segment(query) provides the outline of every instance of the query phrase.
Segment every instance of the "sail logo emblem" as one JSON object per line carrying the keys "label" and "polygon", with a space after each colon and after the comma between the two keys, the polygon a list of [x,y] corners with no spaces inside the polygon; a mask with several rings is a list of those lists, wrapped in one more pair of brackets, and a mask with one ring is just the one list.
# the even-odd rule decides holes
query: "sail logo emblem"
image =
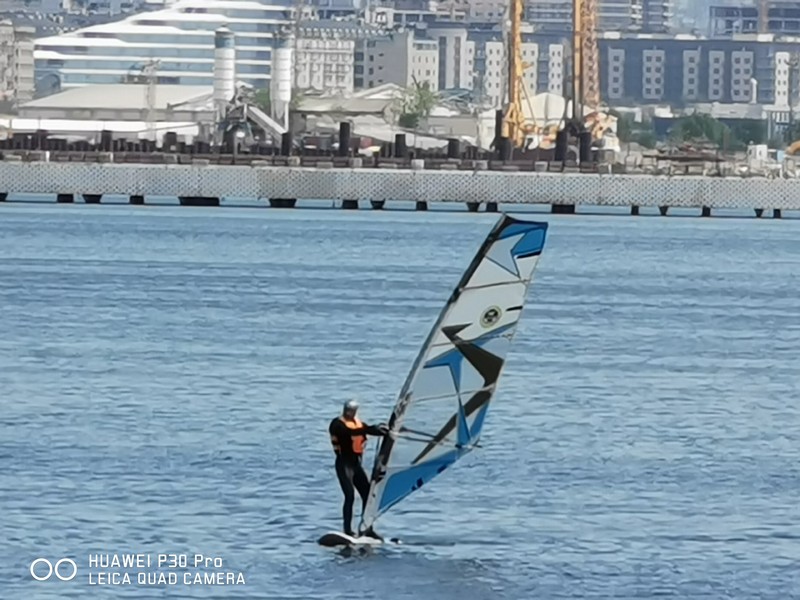
{"label": "sail logo emblem", "polygon": [[502,312],[500,308],[496,306],[492,306],[484,311],[481,317],[480,321],[481,325],[485,328],[491,327],[498,322],[501,316]]}

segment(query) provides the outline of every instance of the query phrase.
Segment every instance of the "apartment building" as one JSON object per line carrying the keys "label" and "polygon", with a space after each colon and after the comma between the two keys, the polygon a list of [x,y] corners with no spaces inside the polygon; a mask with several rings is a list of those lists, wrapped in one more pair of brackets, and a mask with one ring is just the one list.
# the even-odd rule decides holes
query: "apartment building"
{"label": "apartment building", "polygon": [[602,96],[611,104],[628,105],[645,103],[678,105],[700,102],[741,103],[755,103],[774,106],[779,105],[797,104],[797,93],[792,82],[796,80],[797,61],[792,61],[791,57],[800,47],[800,40],[777,41],[771,36],[753,35],[738,35],[729,39],[709,39],[687,35],[671,37],[665,36],[605,36],[600,39]]}
{"label": "apartment building", "polygon": [[297,31],[294,87],[301,90],[311,90],[332,94],[346,94],[353,91],[355,76],[355,58],[357,47],[366,40],[378,37],[380,32],[377,28],[352,20],[314,20],[301,23]]}
{"label": "apartment building", "polygon": [[[438,23],[433,27],[414,29],[402,29],[380,38],[365,42],[362,50],[356,52],[355,69],[355,87],[373,87],[389,82],[404,86],[414,83],[426,83],[432,90],[471,90],[474,98],[485,106],[499,108],[505,101],[507,86],[507,59],[502,33],[491,29],[471,28],[457,23]],[[562,39],[557,36],[539,36],[535,41],[532,34],[526,34],[522,49],[522,58],[529,66],[524,73],[524,92],[531,96],[542,92],[563,93],[565,72],[565,51]]]}
{"label": "apartment building", "polygon": [[[751,4],[738,3],[728,5],[716,4],[709,7],[709,32],[711,36],[727,36],[739,33],[758,33],[760,3]],[[767,11],[767,26],[766,33],[793,35],[800,35],[800,1],[784,2],[769,1],[765,4]]]}
{"label": "apartment building", "polygon": [[33,99],[34,85],[34,75],[33,52],[35,28],[15,26],[10,20],[1,20],[0,25],[0,99],[8,105],[18,105]]}
{"label": "apartment building", "polygon": [[387,83],[393,83],[403,86],[410,86],[414,84],[426,84],[433,90],[440,90],[439,59],[439,50],[436,41],[423,38],[417,38],[413,29],[401,29],[383,36],[364,41],[355,55],[355,88],[375,87]]}

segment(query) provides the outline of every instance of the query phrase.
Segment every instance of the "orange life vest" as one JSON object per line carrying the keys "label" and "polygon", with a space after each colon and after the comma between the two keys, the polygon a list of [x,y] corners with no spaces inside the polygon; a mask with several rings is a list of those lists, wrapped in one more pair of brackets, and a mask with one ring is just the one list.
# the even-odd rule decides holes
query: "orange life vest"
{"label": "orange life vest", "polygon": [[[367,441],[367,436],[362,434],[351,436],[353,452],[357,455],[362,455]],[[341,417],[340,420],[350,429],[358,429],[363,427],[363,423],[356,416],[353,421],[349,421]],[[340,442],[335,435],[331,435],[331,441],[336,454],[340,454],[341,452]]]}

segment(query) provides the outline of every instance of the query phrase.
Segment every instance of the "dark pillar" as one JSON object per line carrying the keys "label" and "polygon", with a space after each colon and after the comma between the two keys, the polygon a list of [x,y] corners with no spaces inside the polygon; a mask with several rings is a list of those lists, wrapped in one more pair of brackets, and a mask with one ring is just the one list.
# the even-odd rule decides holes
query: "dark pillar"
{"label": "dark pillar", "polygon": [[592,159],[592,152],[591,148],[592,140],[592,136],[590,131],[581,131],[579,135],[579,160],[581,164],[590,163]]}
{"label": "dark pillar", "polygon": [[555,161],[563,163],[566,159],[568,146],[568,134],[566,130],[559,130],[556,135],[556,141],[554,155]]}
{"label": "dark pillar", "polygon": [[339,140],[338,157],[349,157],[350,151],[351,123],[347,121],[340,122],[339,135]]}
{"label": "dark pillar", "polygon": [[497,109],[495,116],[495,142],[499,145],[499,141],[502,136],[503,138],[503,131],[504,113],[502,109]]}
{"label": "dark pillar", "polygon": [[401,133],[395,135],[394,152],[394,158],[404,158],[407,156],[407,152],[406,135]]}
{"label": "dark pillar", "polygon": [[508,161],[512,159],[513,149],[511,140],[507,138],[501,137],[499,140],[499,160],[504,161]]}
{"label": "dark pillar", "polygon": [[281,139],[281,156],[291,156],[292,152],[292,136],[290,131],[286,131],[288,132],[283,133]]}
{"label": "dark pillar", "polygon": [[456,159],[460,158],[460,141],[457,139],[448,139],[447,158],[450,159]]}
{"label": "dark pillar", "polygon": [[143,195],[131,195],[129,199],[129,203],[132,205],[136,205],[140,206],[145,204],[145,199]]}

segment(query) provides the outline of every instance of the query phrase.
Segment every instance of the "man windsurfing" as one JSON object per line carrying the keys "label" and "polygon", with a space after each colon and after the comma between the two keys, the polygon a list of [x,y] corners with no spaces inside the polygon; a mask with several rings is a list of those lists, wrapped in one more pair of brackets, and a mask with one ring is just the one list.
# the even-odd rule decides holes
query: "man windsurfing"
{"label": "man windsurfing", "polygon": [[[356,416],[359,406],[357,400],[351,399],[344,404],[342,415],[333,419],[329,426],[329,432],[336,457],[335,464],[336,473],[345,498],[343,506],[343,530],[345,534],[355,537],[352,527],[352,513],[354,498],[354,488],[357,489],[362,499],[362,512],[367,502],[370,485],[369,480],[362,466],[363,453],[367,442],[367,435],[384,436],[388,433],[388,428],[383,424],[372,426],[365,424]],[[370,526],[363,535],[383,540]]]}

